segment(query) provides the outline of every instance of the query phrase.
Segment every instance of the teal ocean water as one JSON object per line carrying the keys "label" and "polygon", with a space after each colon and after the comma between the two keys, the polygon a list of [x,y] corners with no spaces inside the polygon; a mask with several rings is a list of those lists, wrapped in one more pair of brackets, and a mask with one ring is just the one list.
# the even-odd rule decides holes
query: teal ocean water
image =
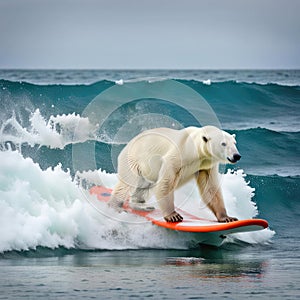
{"label": "teal ocean water", "polygon": [[[299,219],[300,165],[300,70],[246,71],[196,71],[138,70],[134,71],[98,70],[0,70],[0,299],[38,298],[45,297],[51,299],[62,297],[67,299],[84,298],[114,299],[118,297],[127,298],[182,299],[253,298],[297,299],[300,295],[300,243]],[[87,190],[96,183],[112,187],[116,183],[117,155],[132,136],[145,129],[164,126],[175,128],[204,125],[209,123],[217,124],[223,129],[236,134],[238,147],[243,159],[238,164],[221,168],[223,193],[228,211],[240,218],[258,217],[268,220],[270,228],[261,232],[249,233],[226,239],[220,248],[198,245],[191,236],[167,231],[144,222],[115,214],[104,207],[99,208]],[[194,187],[190,184],[176,194],[176,198],[187,199],[195,204],[195,212],[202,205],[196,194],[188,194]]]}

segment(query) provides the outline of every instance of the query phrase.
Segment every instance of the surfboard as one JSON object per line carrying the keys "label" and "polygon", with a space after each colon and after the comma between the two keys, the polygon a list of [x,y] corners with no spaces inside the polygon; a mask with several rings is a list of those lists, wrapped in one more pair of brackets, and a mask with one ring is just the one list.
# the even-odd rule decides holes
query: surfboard
{"label": "surfboard", "polygon": [[[268,228],[268,221],[261,219],[250,219],[240,220],[228,223],[220,223],[215,220],[208,220],[191,214],[177,207],[176,210],[183,218],[182,222],[171,223],[164,220],[159,209],[155,209],[150,211],[135,210],[130,207],[128,200],[124,204],[123,209],[127,212],[144,218],[153,224],[168,229],[192,234],[199,244],[206,244],[216,246],[220,246],[226,237],[231,234],[261,230]],[[112,190],[102,186],[95,186],[90,189],[90,193],[96,195],[99,201],[108,202],[111,196]]]}

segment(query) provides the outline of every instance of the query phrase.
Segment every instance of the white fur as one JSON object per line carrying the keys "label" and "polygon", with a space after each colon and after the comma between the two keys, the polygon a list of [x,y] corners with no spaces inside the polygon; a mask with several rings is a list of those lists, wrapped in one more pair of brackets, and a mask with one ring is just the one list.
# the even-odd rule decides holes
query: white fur
{"label": "white fur", "polygon": [[181,130],[177,130],[166,128],[158,128],[146,131],[140,134],[130,141],[120,154],[118,160],[118,169],[119,181],[115,187],[110,203],[113,207],[120,208],[125,200],[131,195],[131,202],[143,205],[149,197],[151,192],[154,192],[160,208],[164,217],[166,217],[175,211],[174,204],[174,189],[180,186],[195,177],[197,181],[200,193],[202,198],[216,215],[219,220],[227,214],[224,205],[218,179],[218,169],[219,163],[228,163],[234,160],[234,155],[239,153],[236,147],[235,136],[231,135],[224,131],[212,126],[206,126],[201,128],[193,127],[189,127]]}

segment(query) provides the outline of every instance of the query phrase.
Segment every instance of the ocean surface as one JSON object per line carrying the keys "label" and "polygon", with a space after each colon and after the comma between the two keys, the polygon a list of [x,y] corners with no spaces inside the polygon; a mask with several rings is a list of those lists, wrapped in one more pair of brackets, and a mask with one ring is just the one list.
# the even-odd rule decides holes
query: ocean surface
{"label": "ocean surface", "polygon": [[[90,299],[143,298],[166,299],[299,299],[300,295],[300,203],[300,70],[177,70],[0,70],[0,299],[57,299]],[[127,215],[114,212],[89,194],[89,188],[96,184],[102,184],[112,188],[116,182],[117,156],[126,143],[136,134],[146,129],[164,126],[175,128],[214,124],[235,135],[242,158],[238,164],[220,167],[222,189],[228,213],[239,218],[263,218],[269,222],[269,228],[262,231],[234,235],[225,239],[224,244],[218,248],[197,244],[194,236],[168,231]],[[176,201],[183,201],[193,208],[195,214],[208,214],[191,182],[175,193]]]}

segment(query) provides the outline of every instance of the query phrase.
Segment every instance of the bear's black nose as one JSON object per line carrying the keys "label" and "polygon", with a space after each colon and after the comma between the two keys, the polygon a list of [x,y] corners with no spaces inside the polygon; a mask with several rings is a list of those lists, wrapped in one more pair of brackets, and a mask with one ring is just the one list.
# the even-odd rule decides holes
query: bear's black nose
{"label": "bear's black nose", "polygon": [[233,156],[233,160],[236,162],[240,160],[241,156],[240,154],[234,154]]}

